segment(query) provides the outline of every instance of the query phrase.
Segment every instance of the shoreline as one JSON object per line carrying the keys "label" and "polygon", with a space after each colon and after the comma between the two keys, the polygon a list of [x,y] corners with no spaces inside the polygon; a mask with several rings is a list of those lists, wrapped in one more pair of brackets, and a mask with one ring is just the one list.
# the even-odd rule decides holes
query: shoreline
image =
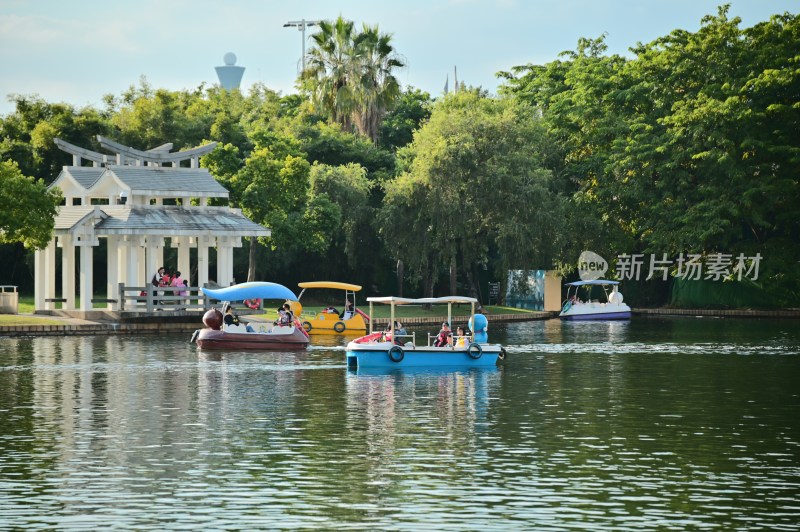
{"label": "shoreline", "polygon": [[[203,327],[197,313],[158,313],[160,314],[126,318],[118,321],[92,320],[54,316],[47,316],[49,322],[56,320],[64,323],[0,325],[0,337],[63,336],[86,335],[112,335],[157,334],[172,332],[190,333]],[[800,309],[762,310],[732,309],[679,309],[658,308],[654,309],[632,309],[633,316],[652,317],[672,316],[763,319],[800,319]],[[558,313],[550,311],[539,311],[522,314],[488,314],[489,322],[502,323],[546,320],[557,318]],[[442,317],[404,317],[400,320],[407,326],[437,326],[442,322]],[[390,318],[374,318],[374,330],[380,330],[389,325]],[[468,316],[454,315],[453,323],[466,322]],[[247,320],[259,323],[266,322],[263,318],[249,316]],[[32,321],[37,319],[36,315],[30,314]]]}

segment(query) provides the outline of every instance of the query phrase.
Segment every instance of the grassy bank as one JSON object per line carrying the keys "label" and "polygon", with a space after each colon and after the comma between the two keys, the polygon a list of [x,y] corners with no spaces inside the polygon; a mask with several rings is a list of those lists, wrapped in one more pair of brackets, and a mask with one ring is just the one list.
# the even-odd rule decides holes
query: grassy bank
{"label": "grassy bank", "polygon": [[[0,314],[0,326],[19,325],[56,325],[63,322],[50,317],[34,315],[34,296],[19,296],[19,315],[8,315]],[[413,317],[435,318],[443,320],[447,319],[447,305],[436,305],[428,309],[415,305],[395,306],[395,317],[400,320]],[[521,315],[531,313],[529,310],[500,306],[486,306],[483,311],[488,315],[505,314]],[[452,309],[454,322],[466,321],[470,311],[470,305],[454,305]],[[373,305],[374,318],[390,318],[390,307],[386,305]],[[262,315],[265,319],[272,320],[277,319],[277,312],[273,309],[269,309]],[[308,312],[319,313],[326,307],[322,306],[306,306],[303,311]],[[369,305],[358,306],[364,313],[369,313]],[[96,308],[105,308],[106,304],[96,304]]]}
{"label": "grassy bank", "polygon": [[[400,320],[412,317],[439,318],[443,320],[447,318],[447,305],[435,305],[429,311],[418,305],[401,305],[395,307],[395,317]],[[502,314],[523,315],[535,312],[523,309],[499,306],[485,306],[484,311],[488,316]],[[390,305],[373,305],[373,318],[390,318]],[[466,320],[470,312],[470,305],[453,305],[452,314],[454,318],[462,317]],[[303,306],[304,313],[319,313],[326,307],[320,306]],[[269,309],[264,316],[268,319],[273,319],[277,317],[277,312]],[[365,313],[369,314],[369,304],[358,307]]]}

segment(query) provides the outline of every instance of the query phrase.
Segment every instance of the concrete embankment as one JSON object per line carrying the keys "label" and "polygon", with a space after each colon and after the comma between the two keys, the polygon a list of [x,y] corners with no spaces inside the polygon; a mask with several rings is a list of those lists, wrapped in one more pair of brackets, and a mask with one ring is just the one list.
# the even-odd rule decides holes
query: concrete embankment
{"label": "concrete embankment", "polygon": [[96,311],[86,313],[51,311],[52,312],[22,315],[29,323],[0,326],[0,336],[47,336],[141,334],[158,334],[193,331],[202,327],[201,312],[162,312],[150,314],[140,313],[127,313]]}
{"label": "concrete embankment", "polygon": [[[0,326],[0,337],[19,336],[118,335],[190,333],[203,326],[200,312],[161,312],[147,315],[140,313],[104,313],[90,314],[80,318],[68,315],[28,315],[31,323]],[[748,318],[763,319],[800,319],[800,309],[764,310],[730,309],[726,310],[704,309],[677,309],[660,308],[656,309],[633,309],[634,316],[651,317],[666,316]],[[490,323],[502,323],[544,320],[557,317],[557,312],[532,312],[523,314],[487,314]],[[404,317],[399,319],[406,327],[425,326],[438,327],[445,318],[440,317]],[[374,330],[382,330],[388,326],[390,318],[375,318]],[[467,323],[468,315],[456,315],[451,318],[453,327]],[[267,322],[263,317],[246,316],[246,320],[261,323]]]}
{"label": "concrete embankment", "polygon": [[[116,335],[137,334],[159,334],[190,333],[203,326],[200,312],[159,312],[147,315],[143,313],[120,313],[96,312],[83,315],[79,317],[75,314],[46,314],[24,315],[30,318],[30,324],[0,326],[0,336]],[[494,323],[539,320],[552,318],[556,314],[549,312],[532,312],[523,314],[506,314],[488,315],[490,322]],[[400,318],[404,326],[440,326],[443,317],[419,317],[417,318]],[[388,326],[390,318],[376,318],[374,326],[378,331]],[[467,323],[467,315],[457,315],[453,318],[454,326]],[[259,323],[267,321],[262,317],[246,316],[244,320]]]}
{"label": "concrete embankment", "polygon": [[633,309],[631,313],[635,316],[685,316],[694,317],[698,316],[709,317],[750,318],[775,318],[796,319],[800,319],[800,309],[753,310],[751,309],[685,309],[658,308],[654,309]]}

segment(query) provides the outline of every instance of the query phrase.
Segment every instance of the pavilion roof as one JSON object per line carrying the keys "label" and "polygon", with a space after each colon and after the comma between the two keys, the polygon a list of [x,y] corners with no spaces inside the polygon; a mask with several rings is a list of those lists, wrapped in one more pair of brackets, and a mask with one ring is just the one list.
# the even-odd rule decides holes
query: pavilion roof
{"label": "pavilion roof", "polygon": [[69,167],[64,167],[63,172],[69,174],[77,182],[82,186],[87,189],[91,187],[105,171],[105,168],[101,167],[84,167],[73,166]]}
{"label": "pavilion roof", "polygon": [[211,234],[219,236],[270,236],[271,230],[252,221],[242,214],[240,210],[227,207],[190,207],[159,205],[139,206],[117,205],[99,205],[95,206],[77,206],[66,209],[60,209],[55,221],[56,234],[77,230],[83,223],[93,223],[95,234],[99,236],[118,235],[154,235],[167,237],[178,236],[203,236]]}
{"label": "pavilion roof", "polygon": [[203,196],[228,197],[228,191],[204,168],[150,167],[146,166],[112,165],[105,170],[113,174],[135,194],[166,195],[184,193],[188,193],[194,197]]}

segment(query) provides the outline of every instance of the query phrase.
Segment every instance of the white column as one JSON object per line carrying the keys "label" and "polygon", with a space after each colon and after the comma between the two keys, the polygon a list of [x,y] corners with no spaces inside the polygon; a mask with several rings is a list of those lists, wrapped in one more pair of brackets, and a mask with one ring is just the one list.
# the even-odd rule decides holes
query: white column
{"label": "white column", "polygon": [[171,243],[173,247],[177,247],[178,253],[177,269],[182,273],[182,277],[188,280],[191,274],[190,255],[191,242],[189,237],[178,237],[172,239]]}
{"label": "white column", "polygon": [[139,240],[136,246],[137,250],[136,279],[135,286],[143,286],[150,282],[153,272],[147,273],[145,258],[146,248],[143,242]]}
{"label": "white column", "polygon": [[[233,273],[233,248],[238,248],[242,247],[242,237],[230,236],[225,238],[225,247],[222,251],[225,256],[225,286],[226,286],[234,282]],[[240,280],[236,282],[242,282]]]}
{"label": "white column", "polygon": [[62,251],[62,298],[68,300],[64,303],[62,308],[72,310],[76,308],[75,302],[76,298],[75,279],[75,250],[74,239],[70,234],[59,238]]}
{"label": "white column", "polygon": [[139,238],[134,236],[128,236],[126,239],[126,275],[125,282],[126,286],[143,286],[139,284],[139,248]]}
{"label": "white column", "polygon": [[[56,263],[56,241],[53,237],[44,251],[44,267],[45,271],[44,288],[44,298],[49,299],[55,298]],[[44,309],[55,309],[55,303],[47,303],[46,301]]]}
{"label": "white column", "polygon": [[[108,299],[114,299],[119,300],[118,285],[119,262],[118,261],[119,257],[118,248],[119,237],[110,235],[107,239],[107,283],[106,290]],[[107,306],[108,310],[117,310],[118,304],[108,302]]]}
{"label": "white column", "polygon": [[82,242],[80,246],[80,295],[81,299],[80,310],[85,311],[89,311],[93,309],[91,301],[93,294],[93,246],[88,242]]}
{"label": "white column", "polygon": [[151,236],[147,236],[146,240],[145,259],[145,265],[146,279],[149,281],[158,268],[164,265],[163,260],[164,255],[163,251],[164,239]]}
{"label": "white column", "polygon": [[118,268],[117,275],[118,282],[126,283],[128,278],[127,269],[127,255],[128,247],[124,236],[117,236],[117,252],[118,256],[117,261]]}
{"label": "white column", "polygon": [[44,287],[45,283],[44,266],[44,252],[41,250],[35,250],[34,255],[34,306],[35,310],[43,310],[45,307],[45,291]]}
{"label": "white column", "polygon": [[206,236],[197,237],[198,253],[198,286],[201,287],[208,283],[209,277],[209,244],[210,238]]}
{"label": "white column", "polygon": [[217,271],[216,278],[220,286],[229,286],[231,281],[228,275],[229,268],[228,263],[229,262],[231,249],[228,243],[228,237],[217,237]]}

